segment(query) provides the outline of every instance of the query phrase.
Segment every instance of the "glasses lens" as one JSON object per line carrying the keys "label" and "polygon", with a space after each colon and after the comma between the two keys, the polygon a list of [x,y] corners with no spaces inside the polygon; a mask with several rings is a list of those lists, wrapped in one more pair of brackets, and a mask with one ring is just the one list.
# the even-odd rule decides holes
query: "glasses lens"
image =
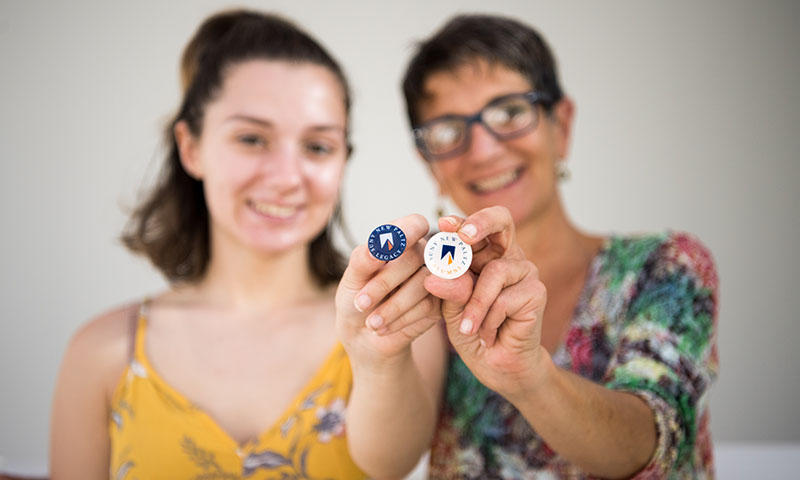
{"label": "glasses lens", "polygon": [[465,122],[461,119],[442,119],[426,125],[423,135],[423,140],[428,151],[433,155],[440,155],[447,154],[458,149],[465,142],[466,131]]}
{"label": "glasses lens", "polygon": [[534,125],[537,119],[537,113],[534,106],[525,97],[511,97],[487,106],[482,113],[482,121],[496,134],[504,137],[522,132]]}

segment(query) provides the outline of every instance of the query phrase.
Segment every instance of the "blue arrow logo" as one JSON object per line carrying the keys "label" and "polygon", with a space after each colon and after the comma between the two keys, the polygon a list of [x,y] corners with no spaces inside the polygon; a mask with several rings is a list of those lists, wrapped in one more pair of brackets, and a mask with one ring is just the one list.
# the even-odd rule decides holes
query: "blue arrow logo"
{"label": "blue arrow logo", "polygon": [[448,260],[448,265],[452,263],[454,261],[455,253],[455,245],[450,245],[444,244],[443,246],[442,244],[441,258],[439,259],[444,259],[449,253],[450,257]]}

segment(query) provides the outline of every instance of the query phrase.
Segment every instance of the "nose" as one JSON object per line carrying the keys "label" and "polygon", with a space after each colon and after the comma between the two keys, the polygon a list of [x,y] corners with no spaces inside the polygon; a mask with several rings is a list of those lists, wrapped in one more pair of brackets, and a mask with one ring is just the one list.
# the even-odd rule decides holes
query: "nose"
{"label": "nose", "polygon": [[479,122],[477,122],[470,126],[470,143],[466,152],[467,156],[471,161],[478,162],[489,161],[502,152],[504,148],[503,142],[496,137],[486,126]]}
{"label": "nose", "polygon": [[287,142],[274,152],[264,162],[265,172],[268,182],[284,190],[289,190],[297,187],[303,183],[303,159],[298,146]]}

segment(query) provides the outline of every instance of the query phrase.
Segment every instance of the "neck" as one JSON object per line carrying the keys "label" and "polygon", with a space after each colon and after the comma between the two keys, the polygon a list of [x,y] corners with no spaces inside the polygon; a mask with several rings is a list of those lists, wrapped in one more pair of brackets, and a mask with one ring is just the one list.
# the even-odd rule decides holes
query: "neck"
{"label": "neck", "polygon": [[328,290],[316,284],[308,265],[308,245],[301,244],[287,251],[266,253],[226,242],[212,242],[212,255],[206,275],[197,286],[198,291],[210,302],[221,308],[247,313],[270,311],[284,307],[289,307],[320,299]]}
{"label": "neck", "polygon": [[574,278],[575,273],[585,270],[596,250],[594,247],[597,241],[579,231],[569,220],[566,215],[559,196],[558,195],[546,210],[535,215],[517,225],[517,242],[523,249],[527,258],[536,264],[542,281],[546,286],[556,285],[565,279]]}

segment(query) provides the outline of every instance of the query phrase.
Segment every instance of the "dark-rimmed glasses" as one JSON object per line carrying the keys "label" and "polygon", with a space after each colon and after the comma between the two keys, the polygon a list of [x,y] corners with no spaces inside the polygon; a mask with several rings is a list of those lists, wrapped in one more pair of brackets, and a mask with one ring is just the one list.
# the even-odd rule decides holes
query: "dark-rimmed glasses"
{"label": "dark-rimmed glasses", "polygon": [[416,144],[427,161],[434,161],[444,159],[464,153],[469,147],[471,140],[471,127],[473,123],[481,123],[497,140],[510,140],[535,129],[539,115],[536,105],[540,103],[547,105],[551,103],[549,96],[534,91],[506,95],[493,99],[478,112],[471,116],[447,115],[435,118],[417,126],[412,129]]}

